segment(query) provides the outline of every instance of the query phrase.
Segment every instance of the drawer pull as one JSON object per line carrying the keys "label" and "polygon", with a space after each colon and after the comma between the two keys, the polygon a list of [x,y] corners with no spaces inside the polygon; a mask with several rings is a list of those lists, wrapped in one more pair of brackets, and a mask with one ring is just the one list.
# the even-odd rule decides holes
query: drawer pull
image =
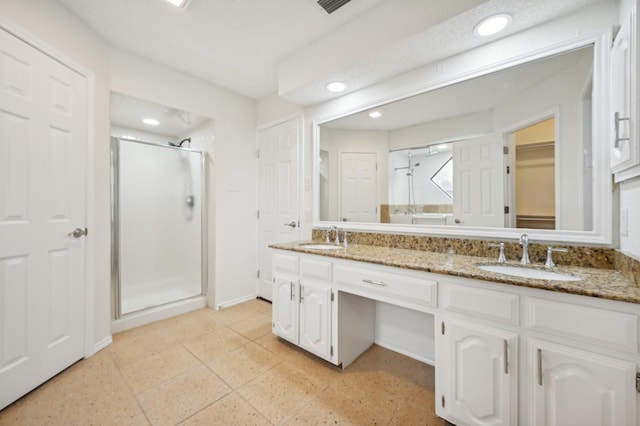
{"label": "drawer pull", "polygon": [[537,349],[537,376],[538,385],[541,386],[543,385],[543,381],[542,362],[542,351],[541,349]]}
{"label": "drawer pull", "polygon": [[508,363],[508,342],[505,338],[503,341],[504,342],[503,347],[504,367],[504,374],[509,374]]}
{"label": "drawer pull", "polygon": [[386,287],[387,285],[385,282],[381,281],[372,280],[368,279],[363,279],[363,282],[369,284]]}

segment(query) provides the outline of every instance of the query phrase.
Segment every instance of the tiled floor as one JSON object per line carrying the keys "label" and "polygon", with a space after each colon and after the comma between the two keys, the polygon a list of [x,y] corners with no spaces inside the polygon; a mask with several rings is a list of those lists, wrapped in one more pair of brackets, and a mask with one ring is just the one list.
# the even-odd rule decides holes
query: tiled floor
{"label": "tiled floor", "polygon": [[204,309],[114,335],[113,344],[90,358],[79,362],[0,412],[0,425],[175,425],[300,425],[335,424],[379,425],[445,425],[434,413],[434,368],[377,346],[371,348],[353,364],[343,371],[273,336],[271,332],[270,304],[256,300],[219,311]]}

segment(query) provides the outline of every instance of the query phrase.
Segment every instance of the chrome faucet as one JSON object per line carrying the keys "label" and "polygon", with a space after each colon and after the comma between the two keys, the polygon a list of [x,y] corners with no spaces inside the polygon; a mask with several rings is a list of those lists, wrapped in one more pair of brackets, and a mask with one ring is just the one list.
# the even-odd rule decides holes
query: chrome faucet
{"label": "chrome faucet", "polygon": [[330,242],[331,244],[331,238],[330,238],[332,230],[333,231],[335,231],[336,235],[336,240],[339,244],[338,229],[336,225],[332,225],[327,229],[326,234],[325,243],[329,244]]}
{"label": "chrome faucet", "polygon": [[519,239],[519,243],[522,247],[522,257],[520,263],[523,264],[531,264],[529,257],[528,248],[529,250],[529,239],[527,234],[522,234]]}

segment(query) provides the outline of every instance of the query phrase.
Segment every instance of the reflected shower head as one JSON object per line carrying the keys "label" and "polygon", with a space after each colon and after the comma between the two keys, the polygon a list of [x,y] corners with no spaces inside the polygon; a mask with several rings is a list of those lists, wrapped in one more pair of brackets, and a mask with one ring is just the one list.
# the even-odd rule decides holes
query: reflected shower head
{"label": "reflected shower head", "polygon": [[191,139],[192,138],[186,138],[184,139],[178,143],[177,144],[170,141],[167,143],[171,146],[178,147],[182,147],[182,146],[184,142],[188,142],[188,143],[190,147]]}

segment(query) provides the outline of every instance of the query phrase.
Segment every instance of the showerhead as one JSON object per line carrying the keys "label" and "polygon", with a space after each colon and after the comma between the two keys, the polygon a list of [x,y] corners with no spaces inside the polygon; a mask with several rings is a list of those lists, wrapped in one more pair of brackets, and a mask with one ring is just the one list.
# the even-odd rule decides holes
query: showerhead
{"label": "showerhead", "polygon": [[184,139],[178,143],[177,144],[170,141],[167,143],[171,146],[176,147],[182,147],[182,146],[184,142],[188,142],[188,143],[190,147],[191,139],[192,138],[186,138]]}

